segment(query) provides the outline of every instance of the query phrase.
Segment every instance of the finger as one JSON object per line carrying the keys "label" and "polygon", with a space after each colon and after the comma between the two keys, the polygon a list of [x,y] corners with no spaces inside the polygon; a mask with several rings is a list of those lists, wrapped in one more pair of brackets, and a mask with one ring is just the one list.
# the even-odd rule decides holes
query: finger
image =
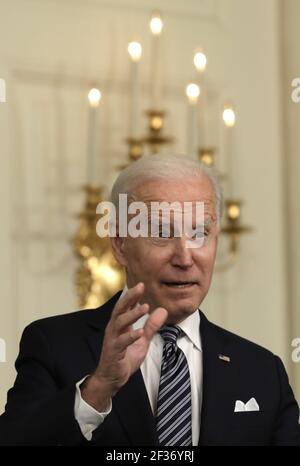
{"label": "finger", "polygon": [[163,326],[167,319],[168,315],[168,313],[166,309],[162,308],[156,308],[150,315],[144,327],[144,334],[145,336],[148,340],[150,342],[154,334]]}
{"label": "finger", "polygon": [[118,316],[115,321],[113,327],[113,331],[117,334],[119,334],[124,331],[149,311],[149,305],[145,303],[146,304],[138,305],[134,308]]}
{"label": "finger", "polygon": [[134,330],[132,328],[130,331],[123,334],[118,337],[115,344],[115,348],[118,353],[120,353],[124,352],[127,348],[129,346],[137,340],[142,336],[144,332],[143,328],[142,328]]}
{"label": "finger", "polygon": [[112,318],[116,318],[119,315],[134,307],[138,302],[144,291],[144,285],[141,281],[137,285],[127,291],[124,297],[121,298],[117,303],[114,309],[112,314]]}

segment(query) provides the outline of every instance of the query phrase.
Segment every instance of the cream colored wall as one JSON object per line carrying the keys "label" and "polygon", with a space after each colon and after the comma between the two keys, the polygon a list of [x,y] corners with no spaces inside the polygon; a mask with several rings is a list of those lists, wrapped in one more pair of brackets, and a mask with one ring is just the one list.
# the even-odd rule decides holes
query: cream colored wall
{"label": "cream colored wall", "polygon": [[[283,74],[282,72],[283,82],[284,130],[283,158],[287,198],[286,199],[286,214],[285,239],[287,246],[287,257],[289,270],[288,281],[288,287],[289,301],[288,310],[290,317],[290,331],[291,339],[300,338],[300,290],[299,286],[300,266],[300,250],[299,246],[300,230],[299,208],[300,190],[299,180],[300,168],[300,136],[299,132],[300,118],[300,103],[296,103],[292,101],[291,96],[292,88],[291,83],[294,78],[300,78],[299,45],[300,41],[299,21],[300,13],[300,2],[296,0],[290,0],[282,3],[283,47]],[[291,366],[294,385],[298,395],[298,399],[300,399],[300,362],[295,361]]]}
{"label": "cream colored wall", "polygon": [[[237,161],[235,165],[236,182],[234,187],[236,194],[245,200],[244,221],[254,227],[254,232],[242,238],[240,261],[228,272],[216,273],[211,293],[202,307],[212,319],[232,330],[271,349],[282,357],[291,371],[290,342],[287,300],[289,289],[287,280],[284,196],[285,184],[282,169],[280,50],[281,29],[279,18],[280,9],[277,0],[202,0],[166,0],[155,3],[151,0],[72,0],[2,0],[1,7],[0,52],[0,77],[7,81],[7,104],[0,104],[1,171],[0,176],[2,221],[0,251],[2,260],[1,275],[2,310],[0,314],[0,336],[7,341],[7,364],[0,363],[0,410],[4,406],[5,394],[14,377],[12,368],[21,331],[27,323],[40,317],[67,312],[76,307],[72,279],[76,264],[69,241],[78,224],[73,215],[80,210],[82,203],[80,187],[85,180],[85,162],[87,122],[86,92],[94,79],[103,90],[102,129],[102,171],[99,180],[108,186],[117,173],[115,166],[127,157],[124,142],[126,135],[128,71],[127,42],[137,35],[144,44],[144,57],[141,68],[143,89],[141,104],[143,109],[148,108],[150,39],[147,27],[149,14],[158,4],[165,17],[164,52],[165,105],[169,112],[167,130],[177,138],[176,151],[185,152],[186,104],[182,89],[193,77],[191,58],[196,46],[203,43],[209,58],[208,72],[212,108],[215,113],[223,98],[231,96],[238,110],[238,124],[236,130]],[[217,120],[211,132],[212,142],[219,144],[219,125]],[[226,160],[221,156],[221,165],[226,170]]]}

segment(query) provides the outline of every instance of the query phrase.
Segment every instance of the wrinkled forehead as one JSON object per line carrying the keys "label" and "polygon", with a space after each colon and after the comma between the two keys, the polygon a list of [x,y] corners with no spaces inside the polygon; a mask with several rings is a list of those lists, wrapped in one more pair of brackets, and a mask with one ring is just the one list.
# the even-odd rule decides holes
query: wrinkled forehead
{"label": "wrinkled forehead", "polygon": [[216,217],[216,207],[214,191],[210,181],[205,175],[201,176],[189,177],[182,179],[176,179],[172,180],[164,179],[159,179],[147,181],[143,183],[137,184],[133,190],[129,195],[129,201],[141,201],[148,205],[152,204],[152,209],[155,202],[163,205],[164,202],[170,204],[172,203],[175,211],[184,208],[187,210],[195,210],[197,205],[201,203],[203,204],[204,214],[205,216]]}

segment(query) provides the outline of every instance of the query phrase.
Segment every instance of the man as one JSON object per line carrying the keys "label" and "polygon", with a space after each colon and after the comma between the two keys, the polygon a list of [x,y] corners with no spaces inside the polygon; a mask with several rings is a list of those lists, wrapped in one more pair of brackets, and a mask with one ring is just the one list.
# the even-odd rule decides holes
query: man
{"label": "man", "polygon": [[[208,291],[212,276],[217,246],[221,207],[221,195],[215,178],[195,162],[182,157],[157,155],[140,159],[121,173],[112,190],[112,201],[117,208],[120,194],[128,194],[129,202],[143,202],[147,209],[151,234],[126,236],[120,234],[120,217],[117,218],[116,235],[111,239],[114,255],[126,271],[127,287],[99,309],[44,319],[31,324],[24,332],[16,365],[18,373],[14,387],[10,390],[5,413],[0,419],[0,439],[1,444],[69,445],[300,445],[299,410],[280,359],[261,347],[226,331],[209,322],[199,308]],[[183,206],[189,206],[195,235],[189,235],[186,230],[180,231],[177,215]],[[166,215],[163,209],[156,217],[151,214],[152,204],[166,202],[175,207],[169,216],[169,230],[166,235]],[[196,206],[200,201],[204,207],[203,218],[199,221]],[[157,222],[155,231],[152,219]]]}

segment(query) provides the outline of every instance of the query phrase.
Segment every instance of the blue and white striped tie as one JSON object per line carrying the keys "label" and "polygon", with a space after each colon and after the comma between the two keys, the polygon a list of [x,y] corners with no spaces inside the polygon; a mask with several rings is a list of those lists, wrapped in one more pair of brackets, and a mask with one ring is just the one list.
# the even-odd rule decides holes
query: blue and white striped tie
{"label": "blue and white striped tie", "polygon": [[162,360],[160,382],[158,395],[156,420],[157,430],[160,445],[171,446],[192,446],[192,417],[191,394],[190,375],[187,361],[183,352],[177,345],[177,339],[182,332],[180,328],[176,326],[169,325],[162,328],[159,332],[164,340],[164,344]]}

